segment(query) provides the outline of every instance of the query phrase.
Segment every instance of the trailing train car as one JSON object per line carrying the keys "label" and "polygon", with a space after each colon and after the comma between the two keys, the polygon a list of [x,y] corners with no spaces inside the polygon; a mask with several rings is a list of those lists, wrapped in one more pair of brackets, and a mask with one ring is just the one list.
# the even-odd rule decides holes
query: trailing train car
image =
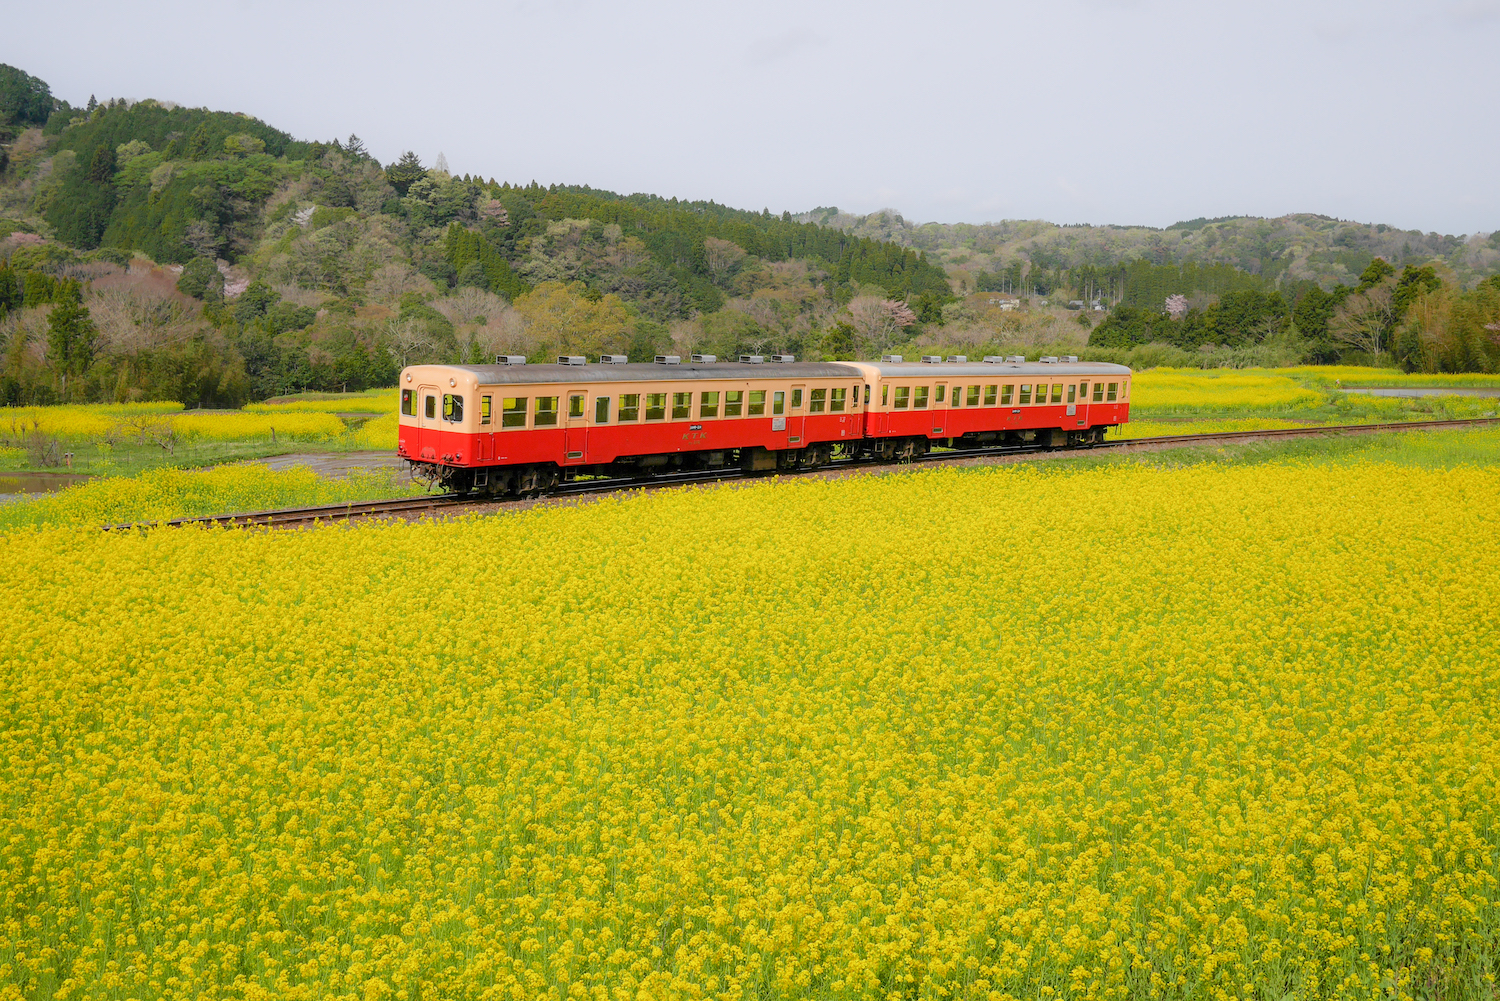
{"label": "trailing train car", "polygon": [[604,355],[596,365],[574,356],[553,365],[525,365],[522,359],[498,358],[496,366],[428,365],[407,367],[401,374],[398,452],[416,472],[449,490],[532,495],[578,475],[631,476],[658,471],[733,467],[752,472],[817,468],[837,457],[898,461],[920,455],[933,446],[1080,446],[1100,442],[1107,427],[1129,420],[1130,370],[1122,366],[1053,359],[991,358],[973,365],[962,358],[927,358],[915,365],[889,355],[879,363],[797,363],[789,358],[718,363],[710,356],[695,356],[689,365],[665,356],[655,364],[626,364],[623,358]]}
{"label": "trailing train car", "polygon": [[1107,427],[1128,421],[1131,370],[1124,366],[1050,357],[1029,364],[1023,357],[991,358],[976,364],[964,358],[924,358],[921,363],[904,363],[900,356],[887,356],[879,363],[848,363],[862,372],[868,391],[864,451],[874,458],[888,460],[914,457],[939,444],[954,448],[996,444],[1072,447],[1101,443]]}
{"label": "trailing train car", "polygon": [[607,356],[597,365],[580,358],[564,358],[559,364],[431,365],[409,367],[402,372],[398,454],[412,462],[417,471],[451,490],[533,494],[577,474],[634,475],[653,470],[712,468],[737,464],[748,471],[811,468],[831,460],[838,445],[859,439],[863,432],[860,372],[847,365],[812,363],[715,363],[711,357],[682,365],[672,356],[657,364],[627,364]]}

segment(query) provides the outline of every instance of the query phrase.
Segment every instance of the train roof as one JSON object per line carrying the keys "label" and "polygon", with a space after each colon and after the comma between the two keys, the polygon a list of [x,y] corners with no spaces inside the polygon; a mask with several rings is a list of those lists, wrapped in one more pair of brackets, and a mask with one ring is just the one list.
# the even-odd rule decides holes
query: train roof
{"label": "train roof", "polygon": [[646,363],[565,365],[558,364],[421,366],[472,373],[481,385],[529,384],[706,381],[763,379],[781,380],[839,378],[861,378],[861,372],[851,365],[832,363],[777,363],[759,364],[727,363],[651,364]]}
{"label": "train roof", "polygon": [[903,378],[924,379],[954,376],[974,376],[985,378],[1020,376],[1129,376],[1132,370],[1126,366],[1109,363],[1086,362],[956,363],[872,363],[863,364],[878,371],[882,379]]}

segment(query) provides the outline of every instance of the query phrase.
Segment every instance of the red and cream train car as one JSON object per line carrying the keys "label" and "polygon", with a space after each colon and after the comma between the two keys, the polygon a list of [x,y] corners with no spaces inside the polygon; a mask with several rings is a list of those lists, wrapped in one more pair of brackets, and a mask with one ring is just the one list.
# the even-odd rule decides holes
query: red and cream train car
{"label": "red and cream train car", "polygon": [[894,356],[880,363],[800,363],[586,364],[574,357],[553,365],[428,365],[407,367],[401,374],[398,454],[412,463],[415,471],[451,490],[525,494],[541,492],[576,474],[635,475],[655,470],[737,466],[751,472],[814,468],[838,456],[890,460],[914,457],[934,445],[1081,445],[1101,441],[1106,427],[1128,420],[1130,370],[1122,366],[1020,359],[907,363]]}

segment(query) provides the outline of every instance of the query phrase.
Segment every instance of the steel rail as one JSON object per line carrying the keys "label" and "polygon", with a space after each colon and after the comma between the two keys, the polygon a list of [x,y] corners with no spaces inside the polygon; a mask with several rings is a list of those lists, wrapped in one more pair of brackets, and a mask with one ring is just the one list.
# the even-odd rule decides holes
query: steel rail
{"label": "steel rail", "polygon": [[[775,472],[815,472],[984,458],[1022,458],[1061,457],[1098,452],[1182,446],[1198,443],[1327,436],[1348,434],[1500,425],[1500,418],[1466,419],[1345,425],[1314,425],[1306,427],[1175,435],[1115,440],[1073,449],[1061,449],[1039,446],[962,448],[931,452],[902,463],[879,463],[871,459],[844,459],[811,469]],[[513,504],[530,498],[500,498],[484,495],[445,494],[208,516],[192,516],[156,522],[103,525],[104,531],[197,524],[236,526],[289,526],[376,516],[429,513],[446,509],[491,504]],[[629,490],[646,490],[711,483],[748,477],[739,467],[635,477],[566,482],[540,499],[585,496]]]}

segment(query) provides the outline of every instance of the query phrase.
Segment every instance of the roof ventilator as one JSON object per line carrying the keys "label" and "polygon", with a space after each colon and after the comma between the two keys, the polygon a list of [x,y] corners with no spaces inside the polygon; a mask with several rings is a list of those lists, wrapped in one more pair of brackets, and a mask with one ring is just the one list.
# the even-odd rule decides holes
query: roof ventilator
{"label": "roof ventilator", "polygon": [[717,356],[710,354],[694,354],[690,356],[691,362],[697,364],[713,364],[717,362]]}
{"label": "roof ventilator", "polygon": [[1013,356],[1007,356],[1006,361],[1013,364],[1024,364],[1026,361],[1026,356],[1022,355],[1017,355]]}
{"label": "roof ventilator", "polygon": [[890,354],[881,356],[881,363],[900,364],[903,362],[903,356],[901,355]]}
{"label": "roof ventilator", "polygon": [[788,354],[775,354],[777,355],[772,355],[770,360],[774,363],[790,364],[795,362],[795,356]]}
{"label": "roof ventilator", "polygon": [[680,356],[674,355],[655,355],[655,363],[665,365],[676,365],[680,364]]}
{"label": "roof ventilator", "polygon": [[1060,360],[1055,356],[1043,356],[1038,360],[1043,364],[1056,364]]}
{"label": "roof ventilator", "polygon": [[747,364],[763,364],[765,360],[764,356],[758,355],[739,355],[739,362]]}
{"label": "roof ventilator", "polygon": [[938,364],[942,363],[942,356],[930,355],[925,355],[920,358],[923,364]]}
{"label": "roof ventilator", "polygon": [[1066,363],[1077,363],[1080,357],[1072,355],[1062,357],[1062,361]]}
{"label": "roof ventilator", "polygon": [[982,361],[987,364],[1002,364],[1006,359],[1001,356],[984,356]]}
{"label": "roof ventilator", "polygon": [[628,363],[628,356],[624,355],[614,355],[599,355],[599,364],[624,364]]}
{"label": "roof ventilator", "polygon": [[526,361],[525,356],[505,355],[495,355],[495,364],[502,366],[512,366],[525,365]]}
{"label": "roof ventilator", "polygon": [[559,355],[557,361],[558,365],[573,366],[582,366],[586,364],[586,360],[584,356]]}
{"label": "roof ventilator", "polygon": [[959,355],[953,355],[946,358],[946,363],[958,363],[960,364],[967,363],[968,359],[967,356]]}

